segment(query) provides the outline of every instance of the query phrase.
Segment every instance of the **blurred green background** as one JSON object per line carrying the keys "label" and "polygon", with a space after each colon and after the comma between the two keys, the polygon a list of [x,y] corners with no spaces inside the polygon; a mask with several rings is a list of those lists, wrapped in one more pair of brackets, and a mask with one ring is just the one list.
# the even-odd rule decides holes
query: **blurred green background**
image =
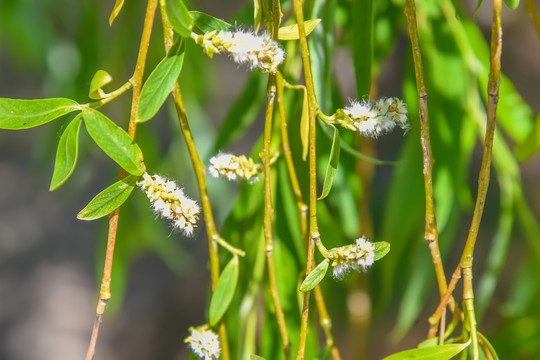
{"label": "blurred green background", "polygon": [[[76,220],[76,213],[117,177],[118,168],[85,136],[81,136],[79,165],[66,185],[51,194],[48,190],[58,140],[69,119],[61,119],[45,126],[24,131],[0,131],[0,359],[82,359],[89,340],[103,260],[107,223],[104,219],[89,223]],[[328,279],[323,282],[338,344],[345,358],[379,358],[422,341],[428,329],[427,318],[438,304],[429,251],[423,240],[423,184],[410,50],[400,1],[376,1],[374,28],[374,66],[379,96],[399,96],[408,101],[413,128],[407,135],[391,134],[367,145],[379,159],[400,160],[397,165],[375,166],[369,205],[376,240],[391,241],[393,251],[370,272],[338,283]],[[183,359],[188,355],[183,341],[190,326],[204,323],[209,280],[205,234],[201,226],[193,238],[185,238],[151,213],[144,195],[136,191],[122,210],[113,273],[113,296],[99,337],[97,359]],[[122,85],[133,72],[146,3],[128,0],[111,28],[107,23],[114,1],[22,0],[0,0],[0,97],[18,98],[69,97],[85,104],[92,75],[101,68],[115,77],[110,89]],[[496,160],[475,259],[476,294],[482,332],[491,339],[501,359],[540,359],[540,269],[540,234],[537,221],[540,210],[540,156],[534,156],[518,166],[501,147]],[[462,58],[460,44],[433,0],[424,2],[421,34],[430,102],[437,200],[442,251],[450,274],[457,262],[468,231],[481,155],[476,126],[470,114],[481,107],[475,102],[476,84],[464,75],[471,64]],[[238,67],[220,55],[211,60],[189,42],[181,82],[194,137],[204,162],[214,154],[215,147],[236,153],[249,153],[262,131],[265,77]],[[540,109],[540,42],[522,4],[514,11],[505,8],[502,68],[509,80],[501,90],[501,98],[509,101],[499,107],[503,137],[510,149],[526,137]],[[329,113],[357,94],[352,49],[355,45],[350,1],[309,1],[308,8],[326,24],[311,35],[312,51],[321,108]],[[197,199],[194,175],[177,122],[162,109],[155,120],[140,128],[137,137],[149,169],[175,179]],[[331,196],[321,205],[321,234],[335,247],[366,230],[358,222],[354,199],[361,197],[358,180],[354,176],[355,158],[344,152]],[[250,1],[192,1],[189,7],[250,28],[253,9]],[[491,15],[488,0],[469,22],[476,3],[457,2],[474,52],[481,53],[482,34],[489,34]],[[250,194],[237,184],[210,179],[208,186],[219,228],[232,210],[236,193]],[[131,97],[127,93],[102,110],[119,125],[127,125]],[[146,74],[163,58],[160,23],[156,19]],[[238,119],[237,134],[219,132],[221,123]],[[292,95],[290,113],[300,113],[301,98]],[[329,150],[329,141],[322,136],[320,145],[323,161]],[[288,64],[289,76],[294,78],[298,63]],[[280,228],[277,236],[286,237],[295,230]],[[224,230],[232,239],[239,234],[229,227]],[[249,101],[233,106],[242,93]],[[278,225],[287,222],[286,215],[279,215]],[[278,200],[277,210],[288,208]],[[355,144],[346,134],[343,141]]]}

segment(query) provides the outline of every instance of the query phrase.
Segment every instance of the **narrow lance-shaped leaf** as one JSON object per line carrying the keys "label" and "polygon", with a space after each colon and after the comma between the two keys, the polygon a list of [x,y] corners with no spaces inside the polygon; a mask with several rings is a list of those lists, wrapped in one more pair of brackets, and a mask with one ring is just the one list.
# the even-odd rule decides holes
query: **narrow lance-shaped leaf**
{"label": "narrow lance-shaped leaf", "polygon": [[238,279],[239,265],[238,257],[234,256],[222,272],[210,303],[209,316],[210,325],[213,326],[219,321],[226,311],[230,304],[234,294]]}
{"label": "narrow lance-shaped leaf", "polygon": [[305,87],[303,88],[304,92],[302,111],[300,125],[300,131],[302,147],[302,159],[305,161],[307,157],[309,145],[309,106],[308,101],[307,90]]}
{"label": "narrow lance-shaped leaf", "polygon": [[254,354],[251,354],[250,356],[250,360],[264,360],[266,359],[262,357]]}
{"label": "narrow lance-shaped leaf", "polygon": [[184,56],[184,41],[180,39],[176,43],[169,51],[166,57],[156,66],[143,86],[140,97],[140,101],[138,111],[138,122],[144,122],[152,118],[159,110],[172,90],[182,68]]}
{"label": "narrow lance-shaped leaf", "polygon": [[136,184],[137,177],[130,175],[125,178],[115,183],[96,195],[84,209],[79,212],[76,218],[83,220],[94,220],[100,218],[109,214],[124,203],[130,195]]}
{"label": "narrow lance-shaped leaf", "polygon": [[44,124],[69,113],[80,109],[79,104],[73,100],[64,98],[55,98],[31,100],[12,99],[6,98],[0,98],[0,129],[23,129],[30,128]]}
{"label": "narrow lance-shaped leaf", "polygon": [[142,151],[132,138],[121,128],[101,113],[93,109],[85,109],[82,115],[84,119],[87,131],[97,144],[110,158],[116,162],[129,173],[135,175],[139,176],[143,174],[145,170],[143,159]]}
{"label": "narrow lance-shaped leaf", "polygon": [[356,15],[352,17],[352,34],[353,60],[355,73],[356,87],[357,93],[360,96],[364,94],[369,94],[371,86],[373,50],[373,37],[374,15],[373,6],[374,0],[365,0],[361,1],[352,1],[352,13]]}
{"label": "narrow lance-shaped leaf", "polygon": [[382,241],[378,242],[374,242],[373,244],[374,250],[373,248],[374,254],[374,261],[380,260],[382,258],[387,255],[390,250],[390,243],[389,243],[385,241]]}
{"label": "narrow lance-shaped leaf", "polygon": [[[278,36],[278,40],[299,40],[299,35],[298,24],[291,25],[285,26],[279,28]],[[304,22],[305,31],[307,37],[321,21],[321,19],[312,19]]]}
{"label": "narrow lance-shaped leaf", "polygon": [[324,259],[316,268],[312,270],[310,274],[305,279],[300,287],[300,291],[304,291],[304,292],[312,290],[315,286],[319,284],[325,276],[329,265],[329,259]]}
{"label": "narrow lance-shaped leaf", "polygon": [[408,350],[401,352],[393,354],[383,359],[384,360],[448,360],[458,354],[462,351],[467,348],[470,342],[463,344],[450,344],[435,346],[426,347]]}
{"label": "narrow lance-shaped leaf", "polygon": [[514,153],[519,161],[524,161],[526,160],[540,150],[540,116],[538,116],[534,125],[529,134],[524,141],[516,145],[514,149]]}
{"label": "narrow lance-shaped leaf", "polygon": [[109,25],[112,26],[112,24],[120,12],[124,4],[124,0],[116,0],[115,4],[110,16],[109,21]]}
{"label": "narrow lance-shaped leaf", "polygon": [[520,0],[504,0],[505,3],[510,9],[515,10],[519,5]]}
{"label": "narrow lance-shaped leaf", "polygon": [[103,91],[102,87],[108,84],[112,81],[112,76],[107,72],[103,70],[98,70],[95,74],[90,83],[89,96],[90,99],[100,99],[104,98],[107,94]]}
{"label": "narrow lance-shaped leaf", "polygon": [[75,168],[78,156],[78,145],[80,128],[82,123],[82,118],[80,114],[76,118],[71,121],[64,131],[59,141],[57,150],[54,170],[50,186],[50,191],[54,190],[62,185],[67,180],[74,170]]}
{"label": "narrow lance-shaped leaf", "polygon": [[190,14],[194,21],[194,25],[200,30],[205,33],[210,32],[214,30],[226,30],[231,29],[232,25],[220,19],[214,17],[205,13],[197,11],[189,11]]}
{"label": "narrow lance-shaped leaf", "polygon": [[318,200],[325,198],[329,193],[332,187],[332,186],[339,162],[340,148],[341,147],[339,133],[338,129],[333,126],[334,132],[333,140],[328,163],[324,180],[322,193]]}
{"label": "narrow lance-shaped leaf", "polygon": [[166,11],[173,29],[180,35],[184,37],[190,37],[193,20],[187,8],[182,0],[166,0]]}

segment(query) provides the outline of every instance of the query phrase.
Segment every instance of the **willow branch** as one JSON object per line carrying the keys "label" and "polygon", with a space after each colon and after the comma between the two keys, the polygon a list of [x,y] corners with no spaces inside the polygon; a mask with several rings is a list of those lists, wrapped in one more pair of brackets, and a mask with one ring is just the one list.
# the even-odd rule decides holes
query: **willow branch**
{"label": "willow branch", "polygon": [[466,311],[469,322],[469,330],[471,335],[473,354],[474,360],[478,359],[478,344],[476,330],[476,320],[474,314],[474,305],[473,301],[474,297],[472,283],[472,269],[474,249],[485,203],[490,178],[490,174],[495,127],[496,113],[499,96],[499,89],[501,77],[500,70],[500,60],[502,49],[501,0],[493,0],[493,16],[490,49],[490,68],[488,85],[487,90],[488,97],[487,112],[487,123],[482,162],[478,180],[478,190],[473,217],[464,251],[463,251],[460,263],[463,272],[464,284],[464,311]]}
{"label": "willow branch", "polygon": [[[176,111],[182,133],[185,139],[191,161],[193,166],[200,195],[204,217],[208,240],[212,291],[214,291],[219,280],[220,272],[218,253],[218,243],[222,240],[216,228],[212,210],[208,194],[205,173],[205,167],[200,158],[188,121],[178,81],[175,84],[172,92]],[[173,31],[164,7],[164,3],[160,3],[160,7],[162,19],[165,42],[165,46],[167,51],[173,46]],[[221,349],[221,356],[223,360],[230,360],[228,340],[226,329],[224,322],[220,320],[218,327]]]}
{"label": "willow branch", "polygon": [[[94,358],[101,320],[107,303],[111,297],[110,285],[115,244],[116,239],[119,215],[119,208],[118,208],[110,214],[108,236],[102,280],[100,290],[100,296],[96,310],[96,316],[93,328],[90,342],[86,357],[86,360],[90,360]],[[128,133],[131,138],[135,140],[137,124],[137,114],[148,48],[158,1],[156,0],[149,0],[147,7],[140,44],[135,70],[132,78],[129,83],[133,90],[130,118],[128,128]],[[120,180],[126,177],[127,173],[121,168],[119,176]],[[122,91],[128,89],[126,84],[126,88],[122,87]]]}
{"label": "willow branch", "polygon": [[[303,239],[307,239],[307,206],[304,202],[298,180],[291,153],[288,134],[283,91],[285,84],[281,73],[277,73],[276,82],[278,101],[278,106],[281,123],[281,140],[284,156],[287,166],[289,176],[299,215],[302,235]],[[320,319],[320,324],[326,336],[326,344],[331,347],[333,360],[341,360],[340,352],[335,343],[332,331],[332,322],[327,310],[323,294],[319,284],[314,289],[314,295]],[[305,245],[307,251],[307,242]]]}
{"label": "willow branch", "polygon": [[[314,241],[320,240],[320,236],[318,232],[316,203],[317,199],[316,174],[316,117],[318,106],[315,96],[311,67],[310,63],[309,52],[304,23],[304,16],[301,0],[294,0],[294,8],[297,20],[304,73],[308,97],[309,113],[309,216],[309,235],[306,266],[306,276],[311,272],[314,267]],[[308,323],[310,291],[304,293],[301,320],[299,346],[297,354],[297,359],[304,359]]]}

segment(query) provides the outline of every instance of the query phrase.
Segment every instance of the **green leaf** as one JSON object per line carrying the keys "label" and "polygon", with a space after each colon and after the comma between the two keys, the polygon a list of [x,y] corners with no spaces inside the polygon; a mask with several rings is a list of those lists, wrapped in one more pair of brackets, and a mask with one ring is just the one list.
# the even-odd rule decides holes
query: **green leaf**
{"label": "green leaf", "polygon": [[427,347],[420,348],[408,350],[390,355],[382,360],[406,360],[410,359],[419,360],[448,360],[455,356],[468,347],[470,342],[463,344],[451,344]]}
{"label": "green leaf", "polygon": [[516,145],[514,149],[514,153],[518,161],[522,162],[526,160],[540,150],[540,116],[538,116],[533,127],[524,141]]}
{"label": "green leaf", "polygon": [[[279,28],[278,36],[278,40],[299,40],[299,35],[298,24],[291,25],[285,26]],[[307,37],[321,21],[321,19],[312,19],[304,22],[305,31]]]}
{"label": "green leaf", "polygon": [[329,262],[328,259],[324,259],[315,269],[313,269],[303,282],[300,287],[300,291],[306,292],[311,290],[322,281],[326,274],[327,270],[329,266]]}
{"label": "green leaf", "polygon": [[307,157],[309,145],[309,105],[308,100],[307,89],[303,86],[304,94],[301,117],[300,126],[300,131],[302,147],[302,159],[305,161]]}
{"label": "green leaf", "polygon": [[98,70],[95,74],[90,84],[89,97],[91,99],[100,99],[105,98],[107,94],[102,90],[102,87],[110,83],[113,79],[111,75],[107,72],[103,70]]}
{"label": "green leaf", "polygon": [[166,11],[172,26],[175,31],[180,35],[184,37],[190,37],[193,22],[193,18],[191,17],[190,13],[182,0],[166,0]]}
{"label": "green leaf", "polygon": [[332,125],[334,133],[330,155],[328,163],[324,180],[322,194],[317,200],[320,200],[326,197],[329,193],[331,189],[337,169],[339,161],[340,149],[340,142],[339,131]]}
{"label": "green leaf", "polygon": [[481,6],[483,2],[483,0],[478,0],[478,3],[473,13],[473,17],[474,16]]}
{"label": "green leaf", "polygon": [[374,249],[374,261],[380,260],[382,258],[387,255],[390,250],[390,243],[389,243],[385,241],[380,241],[382,242],[375,242],[373,243]]}
{"label": "green leaf", "polygon": [[124,203],[130,195],[136,184],[137,177],[130,175],[125,178],[115,183],[104,190],[94,197],[86,207],[79,212],[76,218],[83,220],[94,220],[100,218],[109,214]]}
{"label": "green leaf", "polygon": [[120,12],[124,4],[124,0],[116,0],[115,4],[109,19],[109,25],[112,26],[112,24]]}
{"label": "green leaf", "polygon": [[38,126],[51,121],[59,117],[80,109],[79,104],[73,100],[64,98],[57,98],[30,100],[13,99],[5,98],[0,98],[0,129],[24,129]]}
{"label": "green leaf", "polygon": [[76,118],[71,121],[64,131],[59,141],[57,150],[54,170],[49,190],[52,191],[59,187],[67,180],[74,170],[75,168],[78,156],[78,148],[79,134],[82,121],[80,113]]}
{"label": "green leaf", "polygon": [[226,30],[231,29],[232,25],[220,19],[214,17],[205,13],[197,11],[189,11],[190,14],[194,21],[194,25],[204,33],[210,32],[216,30]]}
{"label": "green leaf", "polygon": [[357,15],[351,17],[352,23],[352,35],[353,59],[357,93],[359,98],[370,93],[372,73],[373,45],[373,31],[374,21],[373,0],[365,0],[361,1],[352,1],[352,13]]}
{"label": "green leaf", "polygon": [[145,122],[152,118],[158,111],[163,104],[173,88],[181,71],[184,58],[184,42],[180,39],[169,51],[166,57],[156,66],[143,86],[141,93],[138,111],[138,122]]}
{"label": "green leaf", "polygon": [[239,265],[238,257],[234,256],[222,272],[210,303],[209,315],[210,325],[213,326],[219,321],[226,311],[230,304],[234,294],[238,279]]}
{"label": "green leaf", "polygon": [[251,354],[250,356],[250,360],[264,360],[266,359],[262,357],[254,354]]}
{"label": "green leaf", "polygon": [[116,162],[129,173],[135,175],[139,176],[143,174],[145,170],[142,151],[136,143],[126,132],[100,112],[89,108],[84,110],[82,115],[84,119],[87,131],[97,144],[110,158]]}
{"label": "green leaf", "polygon": [[520,0],[504,0],[505,4],[511,9],[514,10],[518,7]]}
{"label": "green leaf", "polygon": [[260,27],[262,20],[262,10],[260,2],[260,0],[253,0],[254,10],[254,29],[255,33],[257,33]]}

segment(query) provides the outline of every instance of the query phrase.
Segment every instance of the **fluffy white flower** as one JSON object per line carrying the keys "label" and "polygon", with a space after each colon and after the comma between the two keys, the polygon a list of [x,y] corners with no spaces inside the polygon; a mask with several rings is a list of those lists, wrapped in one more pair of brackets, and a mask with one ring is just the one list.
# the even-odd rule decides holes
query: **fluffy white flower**
{"label": "fluffy white flower", "polygon": [[229,53],[235,62],[242,64],[248,64],[252,70],[254,68],[259,68],[266,72],[274,74],[278,71],[278,66],[283,62],[285,55],[284,51],[279,47],[278,43],[271,38],[268,34],[256,35],[250,32],[245,32],[240,30],[235,32],[227,31],[223,31],[217,34],[213,43],[221,43],[217,48],[220,52]]}
{"label": "fluffy white flower", "polygon": [[247,158],[243,155],[237,156],[225,153],[220,153],[210,159],[210,165],[208,168],[209,173],[214,177],[224,176],[229,180],[235,180],[238,178],[243,178],[247,180],[251,183],[258,181],[258,175],[262,170],[262,166],[259,164],[255,164],[251,158]]}
{"label": "fluffy white flower", "polygon": [[332,260],[333,272],[333,277],[340,279],[352,270],[365,272],[374,262],[374,248],[372,243],[368,241],[365,237],[360,237],[354,244],[332,249],[329,252],[328,259]]}
{"label": "fluffy white flower", "polygon": [[349,129],[358,131],[362,135],[375,138],[383,134],[391,131],[394,127],[398,126],[406,131],[410,128],[407,119],[407,106],[403,101],[397,98],[382,98],[376,101],[368,101],[364,100],[360,102],[353,100],[350,105],[344,108],[343,111],[350,119],[338,119],[338,122],[344,127]]}
{"label": "fluffy white flower", "polygon": [[144,191],[151,202],[152,207],[155,212],[168,219],[179,229],[183,231],[185,235],[190,236],[197,225],[198,217],[200,209],[196,202],[185,195],[182,189],[177,187],[176,183],[156,175],[151,176],[147,173],[144,173],[141,180],[136,183]]}
{"label": "fluffy white flower", "polygon": [[191,333],[189,337],[185,339],[185,342],[188,343],[192,351],[200,358],[206,360],[217,359],[220,355],[220,347],[219,338],[217,334],[210,330],[205,325],[198,327],[190,327],[190,333]]}

